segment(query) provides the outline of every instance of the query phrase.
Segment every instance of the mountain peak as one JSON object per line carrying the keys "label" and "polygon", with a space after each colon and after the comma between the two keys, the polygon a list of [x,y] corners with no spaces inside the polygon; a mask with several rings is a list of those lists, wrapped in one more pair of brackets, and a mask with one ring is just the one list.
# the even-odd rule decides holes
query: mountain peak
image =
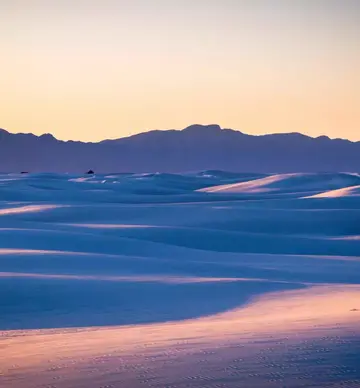
{"label": "mountain peak", "polygon": [[38,137],[45,140],[56,140],[56,139],[53,135],[49,133],[46,133],[41,135]]}
{"label": "mountain peak", "polygon": [[215,124],[205,125],[197,124],[193,124],[183,129],[183,131],[190,132],[218,132],[222,130],[222,129],[219,125]]}

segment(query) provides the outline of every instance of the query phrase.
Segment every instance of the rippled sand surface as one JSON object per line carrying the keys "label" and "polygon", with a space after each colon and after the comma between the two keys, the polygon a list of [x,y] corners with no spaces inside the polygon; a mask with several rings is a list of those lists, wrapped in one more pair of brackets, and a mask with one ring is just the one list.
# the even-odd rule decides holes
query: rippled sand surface
{"label": "rippled sand surface", "polygon": [[360,178],[357,174],[289,174],[264,176],[208,171],[181,175],[159,174],[118,174],[84,177],[52,174],[0,175],[0,386],[25,388],[122,387],[192,388],[197,387],[360,387],[360,198],[357,194]]}

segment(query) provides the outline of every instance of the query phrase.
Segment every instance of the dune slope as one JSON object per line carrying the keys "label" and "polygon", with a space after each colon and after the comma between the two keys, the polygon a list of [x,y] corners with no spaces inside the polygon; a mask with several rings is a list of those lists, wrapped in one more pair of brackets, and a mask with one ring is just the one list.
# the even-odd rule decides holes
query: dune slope
{"label": "dune slope", "polygon": [[0,386],[27,387],[95,387],[180,387],[324,387],[357,386],[360,382],[358,355],[360,350],[360,198],[358,194],[359,176],[355,174],[281,174],[265,176],[207,171],[187,174],[117,174],[85,176],[54,174],[2,174],[0,180]]}

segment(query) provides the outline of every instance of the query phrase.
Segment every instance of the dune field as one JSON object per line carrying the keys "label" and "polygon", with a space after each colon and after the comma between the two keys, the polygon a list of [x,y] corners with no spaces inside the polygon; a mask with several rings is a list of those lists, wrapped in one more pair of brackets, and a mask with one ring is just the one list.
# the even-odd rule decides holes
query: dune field
{"label": "dune field", "polygon": [[205,171],[182,174],[116,174],[83,176],[64,174],[0,174],[0,387],[29,388],[151,388],[360,387],[360,175],[351,173],[285,174],[242,174],[218,171]]}

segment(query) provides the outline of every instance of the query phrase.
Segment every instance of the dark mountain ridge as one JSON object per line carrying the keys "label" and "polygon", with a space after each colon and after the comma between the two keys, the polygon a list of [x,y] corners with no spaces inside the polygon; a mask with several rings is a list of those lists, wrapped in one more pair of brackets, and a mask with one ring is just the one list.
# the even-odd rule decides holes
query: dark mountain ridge
{"label": "dark mountain ridge", "polygon": [[256,136],[229,129],[223,129],[218,125],[200,125],[196,124],[181,130],[150,131],[119,139],[102,141],[98,143],[88,143],[77,141],[60,141],[50,134],[38,136],[31,134],[13,134],[0,129],[0,170],[4,172],[17,172],[22,171],[41,172],[45,171],[58,172],[84,172],[92,169],[96,172],[116,171],[121,172],[178,172],[214,169],[241,172],[259,172],[263,173],[276,172],[312,172],[337,171],[358,172],[360,168],[360,143],[341,139],[331,139],[325,136],[314,138],[298,133],[275,134]]}

